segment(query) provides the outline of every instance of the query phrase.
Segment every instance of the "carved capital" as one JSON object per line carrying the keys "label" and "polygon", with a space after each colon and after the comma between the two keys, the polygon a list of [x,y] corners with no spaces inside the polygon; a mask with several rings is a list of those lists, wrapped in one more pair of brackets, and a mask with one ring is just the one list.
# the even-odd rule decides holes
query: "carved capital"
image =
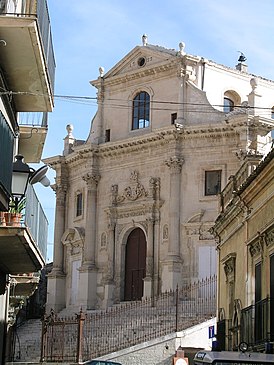
{"label": "carved capital", "polygon": [[170,169],[172,173],[180,173],[182,168],[183,162],[184,164],[184,160],[183,158],[175,157],[171,157],[170,159],[166,161],[166,164]]}
{"label": "carved capital", "polygon": [[65,203],[64,202],[66,197],[67,189],[67,185],[65,184],[59,184],[55,183],[57,184],[51,185],[51,187],[56,195],[56,203],[57,205]]}
{"label": "carved capital", "polygon": [[100,179],[100,175],[95,173],[93,173],[89,172],[82,176],[82,178],[86,183],[88,187],[88,188],[95,189],[97,188],[98,183]]}

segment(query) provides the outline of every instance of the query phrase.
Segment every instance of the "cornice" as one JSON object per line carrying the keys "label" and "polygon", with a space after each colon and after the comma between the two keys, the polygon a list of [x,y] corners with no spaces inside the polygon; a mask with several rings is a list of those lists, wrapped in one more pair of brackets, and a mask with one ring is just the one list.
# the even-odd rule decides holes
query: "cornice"
{"label": "cornice", "polygon": [[42,162],[48,165],[53,168],[55,167],[53,166],[59,165],[63,163],[65,163],[65,157],[60,155],[56,155],[58,156],[54,156],[49,158],[42,159]]}
{"label": "cornice", "polygon": [[227,207],[225,213],[221,213],[217,218],[215,221],[214,227],[213,228],[214,232],[221,236],[222,232],[228,228],[235,220],[238,223],[237,217],[238,219],[240,215],[244,213],[244,208],[238,198],[234,198],[231,202]]}
{"label": "cornice", "polygon": [[153,145],[163,145],[179,139],[184,140],[204,138],[206,139],[220,137],[229,136],[234,133],[235,133],[234,129],[229,126],[223,126],[219,127],[208,127],[196,129],[186,129],[182,132],[178,132],[173,129],[158,130],[148,135],[140,137],[140,136],[125,140],[124,141],[114,142],[110,144],[98,145],[98,156],[106,158],[112,156],[116,156],[120,154],[126,154],[146,148],[149,148]]}
{"label": "cornice", "polygon": [[[104,87],[108,86],[112,86],[120,84],[124,84],[141,78],[150,76],[157,77],[157,75],[161,75],[161,77],[163,76],[163,72],[165,72],[169,71],[173,69],[177,70],[177,64],[178,62],[173,60],[173,61],[166,63],[162,63],[149,68],[141,68],[137,70],[123,74],[112,76],[108,78],[104,78]],[[99,77],[97,80],[92,82],[92,85],[96,87],[96,88],[100,88],[102,80]]]}
{"label": "cornice", "polygon": [[234,129],[230,126],[225,124],[221,124],[214,127],[205,125],[198,128],[192,127],[187,127],[182,131],[177,131],[172,127],[154,130],[153,132],[146,135],[138,136],[115,142],[110,142],[99,145],[85,144],[75,148],[73,152],[66,156],[57,156],[43,160],[43,162],[47,163],[54,169],[55,166],[62,163],[73,165],[78,162],[96,157],[105,158],[135,152],[141,149],[150,148],[153,146],[159,146],[164,145],[176,140],[205,139],[224,137],[228,137],[235,133]]}

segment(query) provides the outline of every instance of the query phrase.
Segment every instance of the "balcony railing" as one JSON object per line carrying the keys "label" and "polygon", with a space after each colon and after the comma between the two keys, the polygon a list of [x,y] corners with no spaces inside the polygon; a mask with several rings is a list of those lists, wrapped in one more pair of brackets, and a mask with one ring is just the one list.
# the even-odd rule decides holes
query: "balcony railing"
{"label": "balcony railing", "polygon": [[48,113],[46,112],[22,112],[18,113],[18,124],[22,126],[34,126],[45,127],[45,129],[48,125]]}
{"label": "balcony railing", "polygon": [[262,157],[261,155],[257,155],[253,156],[248,156],[246,161],[237,172],[237,173],[229,178],[229,181],[226,186],[220,194],[220,212],[223,212],[235,196],[235,191],[236,193],[238,188],[239,189],[246,180],[255,170],[261,161]]}
{"label": "balcony railing", "polygon": [[48,222],[44,212],[35,192],[33,186],[29,184],[26,194],[26,203],[24,208],[20,216],[14,221],[12,219],[12,215],[1,212],[2,214],[0,217],[0,227],[15,226],[19,228],[26,228],[29,230],[34,243],[38,246],[40,252],[45,262],[46,259],[47,247]]}
{"label": "balcony railing", "polygon": [[241,340],[250,344],[250,345],[257,346],[264,345],[266,342],[274,340],[274,299],[268,297],[260,301],[255,304],[243,309],[241,312]]}
{"label": "balcony railing", "polygon": [[29,228],[32,235],[44,259],[46,259],[47,247],[48,222],[48,221],[32,185],[29,185],[27,190],[26,197],[26,204],[24,221],[25,225]]}
{"label": "balcony railing", "polygon": [[46,0],[0,0],[0,16],[16,16],[17,18],[22,17],[36,17],[38,22],[39,31],[44,52],[45,62],[46,62],[50,80],[53,95],[54,91],[55,67],[55,62],[51,30],[49,14]]}
{"label": "balcony railing", "polygon": [[4,116],[0,110],[0,167],[1,165],[0,172],[0,186],[4,189],[6,193],[10,194],[12,174],[13,151],[14,139],[15,138],[13,132]]}

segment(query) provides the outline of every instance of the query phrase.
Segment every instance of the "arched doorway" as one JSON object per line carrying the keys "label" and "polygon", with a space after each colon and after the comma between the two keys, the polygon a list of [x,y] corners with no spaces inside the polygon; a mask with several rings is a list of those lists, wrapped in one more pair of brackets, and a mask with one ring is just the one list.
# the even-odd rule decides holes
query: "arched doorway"
{"label": "arched doorway", "polygon": [[136,300],[140,300],[143,295],[143,287],[144,283],[143,280],[146,274],[146,239],[144,233],[140,228],[135,228],[130,234],[128,238],[126,246],[125,259],[125,287],[124,300],[131,301]]}

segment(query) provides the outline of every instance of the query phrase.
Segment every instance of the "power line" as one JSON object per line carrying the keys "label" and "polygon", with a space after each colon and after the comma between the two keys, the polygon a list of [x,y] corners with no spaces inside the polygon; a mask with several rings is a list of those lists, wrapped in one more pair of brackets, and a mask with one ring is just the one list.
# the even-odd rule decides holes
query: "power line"
{"label": "power line", "polygon": [[[182,102],[159,100],[150,100],[151,110],[166,111],[174,111],[174,107],[173,109],[172,106],[177,107],[192,107],[196,109],[187,109],[187,112],[194,113],[213,113],[216,111],[212,108],[218,108],[223,109],[225,105],[221,104],[212,104],[198,103]],[[97,97],[86,96],[68,95],[61,95],[55,94],[53,98],[64,100],[62,101],[68,102],[87,105],[95,105],[99,104]],[[107,107],[126,109],[132,108],[132,100],[117,99],[113,98],[110,98],[102,101],[102,103]],[[47,96],[47,94],[36,93],[16,91],[9,91],[2,89],[5,91],[0,92],[0,95],[8,95],[12,98],[12,95],[24,95],[43,96]],[[255,109],[268,112],[273,111],[273,107],[264,107],[260,106],[256,107],[249,106],[235,105],[234,110],[240,109],[244,109],[249,110]],[[169,105],[169,108],[157,107],[156,104],[163,105]],[[197,110],[198,107],[205,109]]]}

